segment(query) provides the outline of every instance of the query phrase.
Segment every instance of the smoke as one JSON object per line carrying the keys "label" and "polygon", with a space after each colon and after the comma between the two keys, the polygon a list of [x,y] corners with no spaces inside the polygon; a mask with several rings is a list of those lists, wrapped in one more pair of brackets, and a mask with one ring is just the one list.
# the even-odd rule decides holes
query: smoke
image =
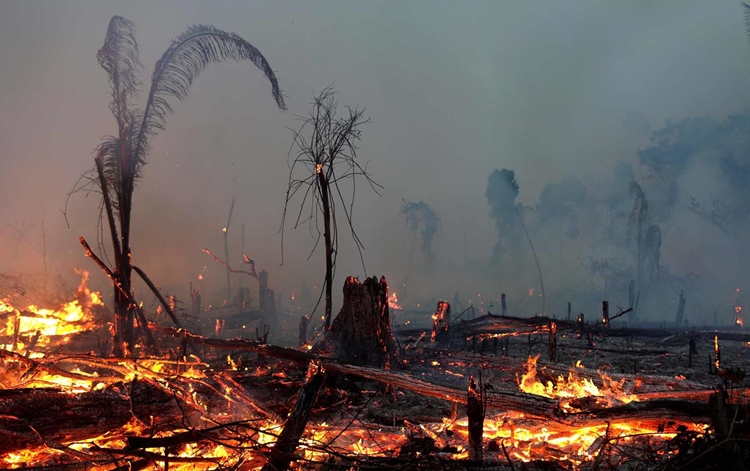
{"label": "smoke", "polygon": [[516,212],[516,199],[519,195],[520,189],[513,170],[505,169],[499,170],[495,169],[489,177],[485,194],[490,209],[489,216],[495,221],[495,225],[498,235],[498,240],[493,248],[492,263],[499,263],[507,251],[518,250],[521,236],[518,218]]}
{"label": "smoke", "polygon": [[406,223],[408,228],[415,237],[418,235],[422,242],[421,250],[425,258],[424,268],[430,268],[434,262],[435,254],[432,245],[440,226],[440,217],[426,202],[406,202],[402,208],[401,212],[406,218]]}
{"label": "smoke", "polygon": [[[280,267],[279,226],[288,175],[287,156],[296,115],[306,114],[310,93],[335,81],[342,102],[367,108],[372,121],[358,151],[374,179],[385,186],[382,198],[358,190],[352,222],[362,240],[368,274],[384,274],[396,291],[403,291],[413,233],[403,224],[402,201],[424,201],[440,217],[441,227],[428,246],[435,256],[429,273],[411,275],[408,298],[425,303],[460,292],[473,302],[507,292],[510,314],[532,314],[538,307],[539,285],[535,264],[514,210],[521,212],[544,273],[548,313],[564,312],[569,300],[575,311],[598,311],[602,299],[626,307],[629,281],[636,277],[635,245],[627,240],[627,221],[632,205],[627,186],[636,180],[648,199],[651,221],[644,229],[644,273],[659,280],[641,302],[644,319],[673,319],[680,288],[688,294],[686,318],[692,323],[731,313],[749,256],[742,236],[748,231],[748,116],[742,110],[750,104],[750,55],[740,6],[735,1],[597,2],[478,2],[470,9],[446,1],[353,3],[324,0],[290,9],[281,4],[87,1],[72,0],[39,8],[31,2],[0,2],[0,64],[0,272],[44,272],[43,245],[50,273],[76,278],[73,267],[89,268],[102,287],[109,283],[83,255],[77,237],[97,240],[98,198],[74,194],[65,219],[59,212],[78,176],[92,166],[94,145],[116,129],[108,107],[107,79],[95,60],[110,18],[117,13],[134,21],[146,71],[189,24],[209,24],[241,35],[264,52],[288,97],[289,113],[278,113],[261,74],[246,64],[218,64],[200,75],[185,102],[176,103],[166,131],[154,139],[148,169],[134,194],[133,258],[165,292],[188,301],[190,280],[221,298],[225,270],[200,251],[204,247],[221,252],[227,200],[237,195],[233,226],[247,225],[245,252],[270,274],[270,284],[287,299],[305,283],[311,299],[317,299],[322,279],[322,253],[309,254],[315,239],[303,231],[287,233],[284,265]],[[355,245],[342,238],[333,290],[338,304],[344,275],[364,275]],[[230,253],[240,254],[239,230],[229,233]],[[657,231],[662,234],[656,271]],[[20,241],[18,228],[31,228]]]}

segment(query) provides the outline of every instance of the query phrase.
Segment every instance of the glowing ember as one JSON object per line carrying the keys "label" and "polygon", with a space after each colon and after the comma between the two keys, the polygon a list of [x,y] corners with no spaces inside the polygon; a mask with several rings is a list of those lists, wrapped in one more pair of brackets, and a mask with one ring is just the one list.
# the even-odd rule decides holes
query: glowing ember
{"label": "glowing ember", "polygon": [[398,302],[398,298],[396,293],[394,291],[388,299],[388,301],[389,309],[394,310],[403,310],[403,308]]}

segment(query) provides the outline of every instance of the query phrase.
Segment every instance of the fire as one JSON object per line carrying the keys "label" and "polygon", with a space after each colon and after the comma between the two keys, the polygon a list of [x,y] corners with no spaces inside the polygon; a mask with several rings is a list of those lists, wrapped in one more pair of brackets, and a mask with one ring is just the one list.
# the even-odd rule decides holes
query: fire
{"label": "fire", "polygon": [[95,306],[104,306],[100,293],[92,291],[87,287],[89,273],[85,271],[80,271],[81,281],[74,300],[65,303],[56,309],[39,307],[34,305],[30,305],[24,309],[17,308],[11,304],[8,298],[0,299],[0,314],[7,318],[6,322],[5,333],[9,343],[0,344],[0,349],[12,351],[21,351],[32,348],[49,346],[53,337],[62,336],[60,342],[65,343],[71,340],[71,334],[90,331],[97,327],[92,310]]}
{"label": "fire", "polygon": [[389,309],[394,310],[403,310],[403,308],[398,302],[398,298],[396,293],[394,291],[388,299],[388,301]]}
{"label": "fire", "polygon": [[595,397],[604,401],[609,407],[620,404],[638,401],[637,395],[628,393],[624,390],[625,380],[615,381],[604,373],[599,373],[603,382],[602,387],[598,387],[592,380],[585,378],[579,378],[575,373],[571,372],[565,377],[561,375],[557,377],[555,382],[549,380],[544,383],[537,377],[537,363],[539,355],[533,357],[529,357],[526,363],[527,371],[518,382],[520,390],[527,393],[555,399],[565,399],[561,403],[562,409],[576,409],[567,399],[579,399],[591,397]]}

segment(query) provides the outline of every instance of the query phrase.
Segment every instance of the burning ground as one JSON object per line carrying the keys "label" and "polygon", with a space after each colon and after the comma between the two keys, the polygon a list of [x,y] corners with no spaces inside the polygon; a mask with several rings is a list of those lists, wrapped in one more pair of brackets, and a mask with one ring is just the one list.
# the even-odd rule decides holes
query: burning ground
{"label": "burning ground", "polygon": [[[327,355],[317,338],[294,349],[236,337],[241,331],[214,332],[212,319],[199,326],[208,336],[150,323],[161,351],[158,357],[143,349],[139,358],[105,358],[96,351],[112,335],[106,322],[96,321],[100,295],[85,288],[85,277],[73,300],[55,307],[18,307],[6,299],[2,314],[7,324],[0,357],[0,458],[6,467],[57,469],[183,468],[188,469],[267,469],[286,423],[293,419],[306,390],[319,374],[323,385],[308,407],[309,418],[291,455],[285,457],[293,468],[490,469],[676,469],[705,467],[718,449],[747,433],[743,406],[748,397],[742,377],[750,350],[750,336],[739,331],[641,331],[541,318],[521,319],[492,315],[449,323],[431,342],[429,330],[394,331],[399,350],[386,370]],[[472,448],[471,428],[481,424],[480,449]],[[481,407],[480,419],[468,411],[476,400]]]}

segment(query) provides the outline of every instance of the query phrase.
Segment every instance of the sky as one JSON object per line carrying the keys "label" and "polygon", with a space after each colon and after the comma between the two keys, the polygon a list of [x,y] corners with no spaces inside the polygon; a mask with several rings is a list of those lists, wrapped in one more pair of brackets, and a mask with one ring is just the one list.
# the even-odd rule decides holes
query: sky
{"label": "sky", "polygon": [[[109,110],[108,79],[95,60],[111,17],[116,14],[134,21],[146,80],[170,41],[192,24],[207,24],[236,33],[255,45],[270,63],[287,98],[288,112],[277,110],[263,74],[249,63],[212,64],[196,81],[186,101],[176,104],[165,131],[157,136],[134,201],[133,258],[159,285],[179,293],[202,272],[215,289],[221,287],[222,268],[200,251],[203,247],[222,253],[222,232],[232,196],[237,198],[230,236],[235,261],[239,259],[240,225],[246,226],[246,253],[271,274],[271,285],[287,293],[320,283],[324,270],[321,250],[309,257],[315,241],[305,229],[287,232],[283,267],[279,231],[288,176],[287,155],[298,116],[306,113],[313,94],[334,83],[340,105],[364,107],[372,122],[364,127],[359,153],[375,180],[383,186],[382,196],[358,187],[353,222],[363,243],[367,274],[385,275],[400,284],[409,268],[411,240],[399,211],[404,201],[425,201],[441,215],[442,229],[434,245],[442,264],[423,277],[438,280],[423,295],[451,297],[456,287],[471,291],[472,280],[454,280],[442,274],[467,260],[488,260],[497,237],[484,194],[489,174],[496,168],[514,168],[521,190],[519,201],[533,206],[545,184],[575,175],[590,183],[610,177],[616,161],[637,162],[636,151],[648,144],[647,139],[634,139],[622,126],[626,113],[643,113],[654,129],[688,116],[723,116],[745,109],[750,97],[750,53],[740,4],[734,0],[698,1],[559,2],[337,1],[296,2],[214,1],[1,0],[0,13],[0,273],[40,272],[44,263],[31,244],[41,245],[40,222],[44,222],[49,271],[70,277],[74,267],[95,268],[84,257],[77,237],[96,240],[97,196],[79,193],[65,202],[78,177],[93,166],[93,150],[103,136],[117,131]],[[346,275],[365,275],[354,245],[343,236],[335,293]]]}

